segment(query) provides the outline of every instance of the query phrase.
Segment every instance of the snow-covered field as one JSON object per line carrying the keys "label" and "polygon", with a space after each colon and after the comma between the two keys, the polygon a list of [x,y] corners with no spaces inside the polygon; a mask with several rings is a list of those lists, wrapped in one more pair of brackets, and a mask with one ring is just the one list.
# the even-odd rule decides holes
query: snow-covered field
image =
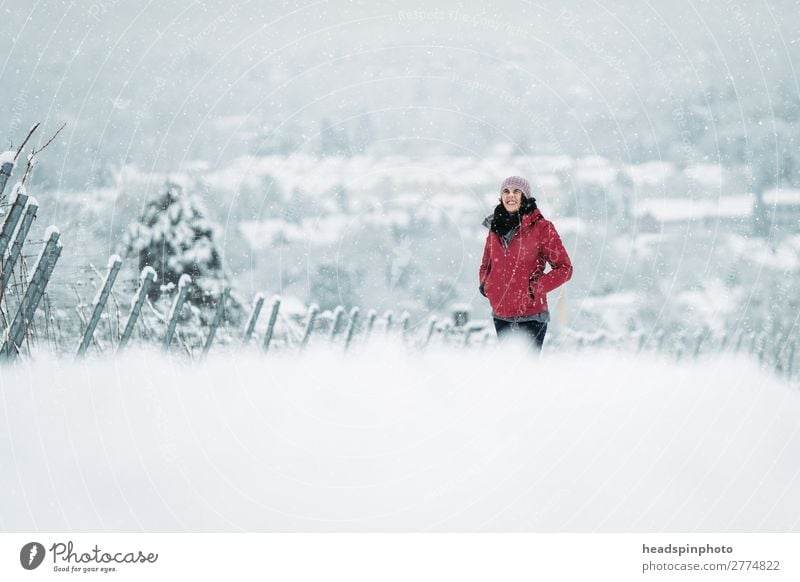
{"label": "snow-covered field", "polygon": [[468,352],[443,349],[408,354],[395,345],[375,343],[351,355],[311,348],[302,355],[218,354],[194,367],[154,352],[132,351],[119,358],[77,362],[40,358],[0,369],[0,491],[0,530],[11,531],[800,531],[800,392],[768,375],[747,359],[727,357],[690,363],[608,352],[548,353],[538,360],[513,347]]}

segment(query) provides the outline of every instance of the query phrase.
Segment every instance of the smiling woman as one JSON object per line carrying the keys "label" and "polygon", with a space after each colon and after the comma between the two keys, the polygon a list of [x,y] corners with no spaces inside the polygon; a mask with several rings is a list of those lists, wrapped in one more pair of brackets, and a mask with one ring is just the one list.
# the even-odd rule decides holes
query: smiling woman
{"label": "smiling woman", "polygon": [[[490,302],[494,324],[499,339],[503,339],[520,330],[527,337],[534,348],[540,350],[543,344],[549,318],[546,294],[569,280],[573,271],[570,259],[553,224],[543,217],[530,193],[530,186],[527,180],[518,176],[511,176],[502,182],[500,202],[492,214],[485,219],[483,225],[489,228],[479,272],[479,290]],[[547,263],[552,269],[544,273]]]}

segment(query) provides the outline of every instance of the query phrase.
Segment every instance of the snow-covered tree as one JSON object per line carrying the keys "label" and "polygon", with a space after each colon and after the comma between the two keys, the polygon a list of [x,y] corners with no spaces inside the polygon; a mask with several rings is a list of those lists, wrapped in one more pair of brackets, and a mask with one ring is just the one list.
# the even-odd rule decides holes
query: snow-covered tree
{"label": "snow-covered tree", "polygon": [[188,299],[191,304],[198,306],[214,304],[221,291],[225,277],[220,256],[215,240],[218,228],[208,217],[203,204],[196,191],[184,188],[176,183],[167,181],[156,197],[149,201],[138,223],[131,225],[123,240],[125,254],[137,256],[140,270],[147,266],[154,268],[162,286],[154,286],[150,294],[154,300],[162,288],[176,286],[182,274],[189,274],[193,280]]}

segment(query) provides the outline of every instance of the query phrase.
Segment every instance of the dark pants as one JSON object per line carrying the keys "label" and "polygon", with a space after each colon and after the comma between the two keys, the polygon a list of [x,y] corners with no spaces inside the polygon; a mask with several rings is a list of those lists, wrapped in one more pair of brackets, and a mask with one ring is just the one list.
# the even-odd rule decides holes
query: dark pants
{"label": "dark pants", "polygon": [[493,318],[499,342],[517,334],[528,339],[531,343],[531,347],[538,351],[541,351],[547,328],[547,323],[534,321],[513,323]]}

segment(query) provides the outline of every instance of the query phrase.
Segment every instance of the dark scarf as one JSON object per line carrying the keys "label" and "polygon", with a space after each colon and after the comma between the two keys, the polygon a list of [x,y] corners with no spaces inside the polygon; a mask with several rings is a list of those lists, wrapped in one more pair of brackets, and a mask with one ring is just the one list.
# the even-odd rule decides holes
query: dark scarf
{"label": "dark scarf", "polygon": [[519,211],[514,213],[509,213],[505,208],[501,202],[495,209],[491,224],[490,229],[501,237],[505,237],[513,228],[520,226],[522,216],[533,212],[537,207],[536,203],[534,198],[523,198],[521,202]]}

